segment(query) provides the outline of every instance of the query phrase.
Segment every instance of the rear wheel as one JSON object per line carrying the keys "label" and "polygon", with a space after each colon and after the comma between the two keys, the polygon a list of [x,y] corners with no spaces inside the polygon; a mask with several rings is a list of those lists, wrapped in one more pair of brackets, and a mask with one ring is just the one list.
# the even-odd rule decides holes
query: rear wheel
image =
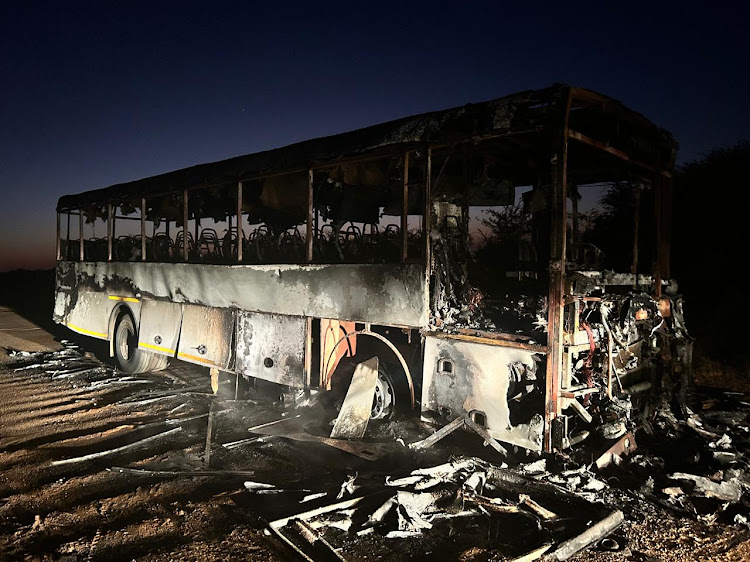
{"label": "rear wheel", "polygon": [[163,363],[166,367],[166,357],[162,360],[160,356],[144,351],[138,348],[138,334],[132,317],[128,314],[123,314],[120,318],[115,329],[114,350],[116,359],[119,366],[122,371],[132,374],[141,373],[156,369]]}
{"label": "rear wheel", "polygon": [[148,370],[151,371],[159,371],[163,370],[168,367],[169,361],[169,357],[165,355],[153,353],[147,353],[150,357],[150,364]]}
{"label": "rear wheel", "polygon": [[370,418],[375,420],[391,418],[395,412],[396,402],[396,392],[393,381],[384,364],[380,363],[378,373],[373,400]]}

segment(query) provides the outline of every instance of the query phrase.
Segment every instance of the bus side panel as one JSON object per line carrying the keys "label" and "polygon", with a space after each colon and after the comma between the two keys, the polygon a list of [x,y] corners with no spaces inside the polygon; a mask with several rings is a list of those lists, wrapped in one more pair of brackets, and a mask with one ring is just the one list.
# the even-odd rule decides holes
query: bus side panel
{"label": "bus side panel", "polygon": [[114,292],[110,287],[128,286],[134,293],[156,299],[223,308],[235,308],[272,314],[330,318],[383,325],[421,327],[427,325],[427,286],[424,275],[424,265],[414,264],[256,265],[220,265],[208,264],[132,262],[85,262],[74,264],[79,282],[98,287],[103,291]]}
{"label": "bus side panel", "polygon": [[68,262],[58,261],[56,266],[55,287],[55,299],[53,311],[53,320],[57,323],[64,324],[67,316],[70,310],[73,287],[75,280],[75,269]]}
{"label": "bus side panel", "polygon": [[535,361],[532,353],[522,350],[495,345],[491,345],[426,336],[425,341],[422,396],[422,413],[444,416],[451,420],[469,413],[479,413],[484,419],[484,424],[490,435],[499,440],[536,451],[541,451],[544,424],[541,410],[526,424],[512,425],[508,394],[511,389],[511,365],[527,365],[533,368]]}
{"label": "bus side panel", "polygon": [[62,318],[62,323],[72,330],[82,334],[102,339],[109,339],[109,321],[112,311],[119,301],[112,300],[104,293],[72,289],[70,295],[76,292],[74,303]]}
{"label": "bus side panel", "polygon": [[182,318],[182,323],[177,356],[181,360],[229,371],[232,353],[232,343],[235,325],[235,311],[194,305],[183,305]]}
{"label": "bus side panel", "polygon": [[300,388],[305,387],[304,353],[305,349],[306,321],[305,317],[299,317],[238,311],[237,319],[236,373],[254,377],[273,382]]}
{"label": "bus side panel", "polygon": [[132,313],[137,323],[140,313],[140,300],[131,286],[121,283],[112,283],[96,284],[91,277],[83,272],[79,263],[60,261],[56,265],[55,296],[53,319],[56,323],[62,324],[79,333],[103,339],[111,339],[111,322],[113,311],[124,304]]}
{"label": "bus side panel", "polygon": [[141,309],[140,322],[138,333],[139,338],[138,347],[147,351],[172,357],[176,354],[182,320],[182,308],[181,304],[147,300],[143,300]]}

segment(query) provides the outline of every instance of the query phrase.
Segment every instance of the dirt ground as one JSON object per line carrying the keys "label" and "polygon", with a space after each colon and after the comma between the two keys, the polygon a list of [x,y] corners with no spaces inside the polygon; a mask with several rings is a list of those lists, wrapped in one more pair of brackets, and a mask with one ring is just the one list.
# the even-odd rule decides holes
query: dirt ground
{"label": "dirt ground", "polygon": [[[310,435],[323,433],[326,420],[313,416],[315,409],[279,400],[269,389],[256,389],[247,400],[235,401],[230,383],[216,396],[212,395],[205,369],[182,364],[149,375],[127,376],[68,341],[63,352],[10,353],[10,362],[0,369],[0,560],[293,560],[298,556],[267,528],[271,521],[354,497],[372,497],[371,513],[382,500],[384,478],[405,476],[418,467],[432,467],[462,454],[513,467],[538,460],[521,452],[504,457],[481,444],[481,439],[462,432],[419,454],[408,450],[397,439],[411,443],[430,431],[411,421],[390,422],[371,427],[367,437],[383,456],[375,462],[320,443],[259,436],[247,429],[278,420],[278,425],[298,423],[301,416]],[[509,560],[550,541],[559,542],[575,528],[600,519],[602,513],[620,508],[626,521],[607,541],[577,555],[577,560],[742,560],[750,558],[750,528],[732,523],[731,514],[742,511],[706,498],[673,506],[642,494],[646,471],[658,481],[673,466],[644,468],[635,464],[605,471],[597,477],[608,486],[589,504],[568,506],[566,519],[579,522],[563,531],[547,526],[528,528],[514,516],[483,515],[449,518],[407,538],[389,538],[381,533],[357,534],[331,525],[317,529],[346,560]],[[570,458],[547,459],[552,473],[581,467],[581,462]],[[659,441],[638,434],[644,464],[653,458]],[[688,456],[704,445],[694,441],[674,445]],[[355,489],[336,499],[344,481],[355,474]],[[209,414],[212,421],[209,465],[205,465]],[[657,450],[676,466],[681,455]],[[268,489],[250,490],[245,482],[268,484]],[[159,471],[160,473],[120,472],[120,468]],[[190,471],[211,470],[210,476],[193,476]],[[301,503],[303,499],[315,493],[326,495]],[[560,504],[554,509],[563,514],[567,506]]]}

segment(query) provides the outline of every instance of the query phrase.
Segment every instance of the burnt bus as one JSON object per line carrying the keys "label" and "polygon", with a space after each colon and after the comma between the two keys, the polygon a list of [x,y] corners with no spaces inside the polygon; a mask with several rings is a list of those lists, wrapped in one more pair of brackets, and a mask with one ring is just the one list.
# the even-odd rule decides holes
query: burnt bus
{"label": "burnt bus", "polygon": [[683,385],[690,368],[690,338],[683,323],[682,304],[669,271],[671,180],[677,145],[671,135],[616,100],[589,90],[556,84],[548,88],[416,116],[60,198],[57,208],[57,266],[54,320],[77,332],[107,341],[122,370],[130,373],[162,369],[172,357],[246,379],[268,381],[294,390],[330,390],[351,366],[377,355],[378,375],[373,397],[372,418],[385,418],[401,407],[437,424],[468,415],[497,440],[536,451],[564,450],[594,433],[616,438],[626,432],[632,405]]}

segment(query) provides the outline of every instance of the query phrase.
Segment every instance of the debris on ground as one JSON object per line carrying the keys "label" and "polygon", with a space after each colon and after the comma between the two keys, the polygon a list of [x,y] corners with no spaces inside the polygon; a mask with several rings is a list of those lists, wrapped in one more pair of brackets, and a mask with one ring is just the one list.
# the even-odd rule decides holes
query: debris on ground
{"label": "debris on ground", "polygon": [[[513,525],[506,519],[521,517],[529,526],[522,544],[513,544],[516,537],[510,536],[502,538],[511,553],[514,547],[518,553],[532,541],[538,543],[535,548],[560,546],[553,554],[556,560],[564,560],[617,528],[623,521],[622,512],[606,513],[586,530],[591,515],[605,511],[602,506],[576,497],[570,492],[533,477],[543,474],[544,464],[539,462],[513,469],[503,469],[479,458],[456,458],[447,463],[413,470],[410,474],[399,478],[386,477],[377,493],[382,498],[379,502],[363,501],[356,506],[346,503],[339,509],[332,507],[305,515],[306,521],[324,537],[328,531],[335,535],[327,538],[330,544],[337,544],[335,533],[344,530],[359,537],[378,535],[387,539],[416,539],[434,534],[438,536],[458,531],[470,517],[492,528]],[[286,519],[285,525],[274,521],[274,528],[301,549],[299,542],[291,539],[295,532],[294,524],[301,516]],[[394,490],[388,496],[382,497],[385,488]],[[529,493],[518,493],[525,488]],[[547,507],[554,505],[555,511]]]}
{"label": "debris on ground", "polygon": [[[149,560],[247,558],[255,560],[289,559],[290,553],[304,560],[362,560],[377,556],[395,561],[429,557],[460,560],[558,560],[739,559],[750,550],[750,455],[750,401],[742,394],[695,388],[684,407],[663,399],[612,439],[590,437],[584,446],[550,455],[530,453],[487,438],[462,416],[437,429],[415,420],[369,420],[361,441],[329,437],[336,416],[308,395],[268,405],[256,393],[244,400],[224,400],[212,394],[206,374],[192,367],[136,376],[121,373],[68,342],[61,352],[11,353],[13,364],[0,372],[8,393],[1,398],[0,466],[4,476],[0,506],[0,559],[16,559],[43,554],[42,559],[128,558]],[[209,413],[212,420],[211,439],[207,439]]]}
{"label": "debris on ground", "polygon": [[374,357],[357,365],[345,398],[330,435],[331,438],[360,440],[364,437],[371,415],[373,397],[378,376],[378,358]]}

